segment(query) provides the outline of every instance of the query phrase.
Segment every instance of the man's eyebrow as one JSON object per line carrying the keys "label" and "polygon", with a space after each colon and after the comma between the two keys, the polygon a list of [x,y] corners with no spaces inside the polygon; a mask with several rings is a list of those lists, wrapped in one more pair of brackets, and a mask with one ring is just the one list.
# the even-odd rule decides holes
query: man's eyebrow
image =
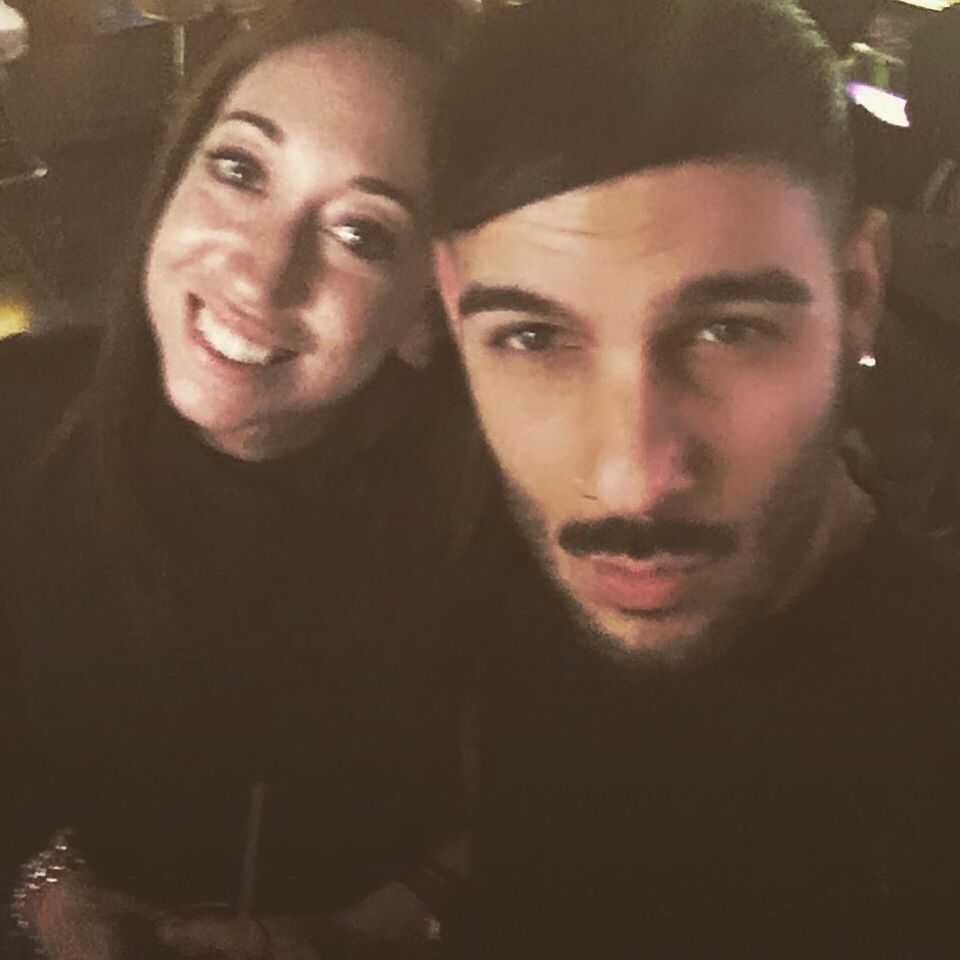
{"label": "man's eyebrow", "polygon": [[249,124],[257,128],[275,143],[280,144],[284,141],[284,134],[277,124],[261,114],[245,110],[233,110],[222,117],[221,122],[233,120]]}
{"label": "man's eyebrow", "polygon": [[702,277],[685,284],[677,295],[675,305],[679,308],[694,308],[722,302],[744,301],[749,302],[762,302],[801,306],[810,304],[814,299],[812,290],[805,282],[789,272],[780,268],[769,268],[748,273],[725,272]]}
{"label": "man's eyebrow", "polygon": [[393,201],[405,209],[412,217],[417,218],[422,214],[415,200],[404,191],[390,183],[377,177],[359,176],[351,180],[352,185],[365,192],[381,196]]}
{"label": "man's eyebrow", "polygon": [[490,286],[474,283],[469,286],[460,297],[458,303],[459,314],[461,319],[483,312],[504,311],[524,313],[547,317],[558,317],[566,315],[567,311],[558,303],[537,293],[514,286]]}

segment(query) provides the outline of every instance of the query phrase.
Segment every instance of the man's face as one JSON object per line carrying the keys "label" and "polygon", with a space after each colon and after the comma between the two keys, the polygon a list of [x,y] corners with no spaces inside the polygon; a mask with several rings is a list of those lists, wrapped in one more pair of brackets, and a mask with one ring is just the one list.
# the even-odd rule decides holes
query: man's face
{"label": "man's face", "polygon": [[[646,171],[530,204],[437,246],[440,285],[483,425],[510,488],[522,524],[552,575],[594,632],[623,649],[674,659],[755,613],[798,577],[820,540],[843,477],[836,452],[841,371],[869,341],[870,310],[841,303],[837,255],[812,192],[775,167],[732,163],[692,163]],[[852,257],[864,258],[863,245],[851,244]]]}

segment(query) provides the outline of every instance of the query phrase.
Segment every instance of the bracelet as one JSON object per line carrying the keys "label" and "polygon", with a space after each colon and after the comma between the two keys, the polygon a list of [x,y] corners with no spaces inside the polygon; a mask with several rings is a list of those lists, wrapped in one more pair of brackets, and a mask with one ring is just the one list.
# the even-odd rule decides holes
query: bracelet
{"label": "bracelet", "polygon": [[52,837],[47,847],[20,867],[18,880],[14,888],[9,910],[16,931],[30,940],[38,953],[43,956],[44,952],[37,925],[36,916],[45,893],[66,876],[85,867],[86,862],[73,843],[73,829],[67,828],[59,831]]}

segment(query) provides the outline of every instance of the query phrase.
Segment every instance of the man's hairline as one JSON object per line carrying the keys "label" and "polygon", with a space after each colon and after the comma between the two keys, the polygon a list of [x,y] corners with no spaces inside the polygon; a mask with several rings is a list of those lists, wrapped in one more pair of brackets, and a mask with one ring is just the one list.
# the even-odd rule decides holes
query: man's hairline
{"label": "man's hairline", "polygon": [[851,188],[828,183],[823,179],[798,170],[797,164],[779,157],[765,154],[732,153],[714,156],[690,157],[669,162],[635,167],[612,176],[605,176],[573,184],[566,188],[534,197],[525,202],[506,207],[484,220],[463,228],[441,228],[435,230],[434,243],[445,244],[477,231],[500,218],[547,200],[577,191],[614,183],[631,176],[697,164],[712,166],[735,166],[777,170],[795,185],[808,190],[813,197],[819,218],[836,257],[867,209],[853,197]]}

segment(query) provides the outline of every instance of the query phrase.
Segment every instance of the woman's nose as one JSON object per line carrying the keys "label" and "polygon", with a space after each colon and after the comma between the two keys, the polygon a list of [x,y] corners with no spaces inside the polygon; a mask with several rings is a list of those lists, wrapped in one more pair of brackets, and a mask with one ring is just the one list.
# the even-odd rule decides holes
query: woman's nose
{"label": "woman's nose", "polygon": [[252,313],[294,309],[307,303],[314,297],[321,274],[321,260],[315,216],[305,215],[294,220],[254,224],[239,236],[228,251],[224,281],[225,291],[238,307]]}

